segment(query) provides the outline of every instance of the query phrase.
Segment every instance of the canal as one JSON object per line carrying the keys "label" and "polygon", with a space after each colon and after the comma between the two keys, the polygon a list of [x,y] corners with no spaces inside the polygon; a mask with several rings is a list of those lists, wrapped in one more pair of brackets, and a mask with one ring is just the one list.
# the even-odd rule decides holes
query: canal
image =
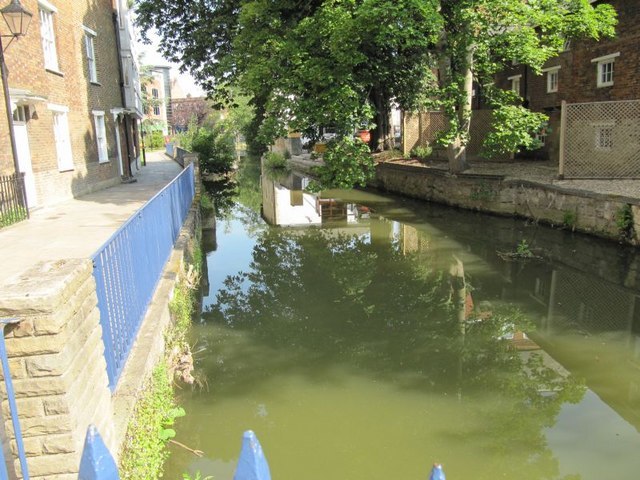
{"label": "canal", "polygon": [[328,191],[316,196],[303,192],[308,180],[302,175],[263,175],[260,182],[245,169],[233,196],[218,196],[219,215],[216,231],[205,231],[206,269],[202,314],[192,330],[199,386],[179,391],[179,401],[188,413],[176,426],[178,441],[206,452],[201,459],[180,448],[172,450],[164,478],[182,478],[182,473],[212,475],[215,480],[232,480],[243,430],[254,429],[267,455],[274,480],[417,480],[427,478],[432,462],[443,462],[448,480],[514,479],[629,480],[638,478],[640,463],[640,255],[634,250],[566,231],[403,199],[375,192]]}

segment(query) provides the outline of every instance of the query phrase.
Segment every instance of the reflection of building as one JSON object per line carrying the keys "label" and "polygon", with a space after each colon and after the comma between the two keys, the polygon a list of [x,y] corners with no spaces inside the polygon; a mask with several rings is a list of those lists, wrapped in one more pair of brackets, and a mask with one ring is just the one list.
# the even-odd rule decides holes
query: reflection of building
{"label": "reflection of building", "polygon": [[304,191],[309,183],[310,179],[304,175],[294,172],[287,175],[277,181],[270,179],[268,173],[263,172],[261,179],[263,200],[262,214],[266,221],[272,225],[287,226],[319,225],[325,223],[338,223],[355,224],[359,218],[368,214],[367,210],[354,204],[331,198],[324,198],[320,195],[308,193]]}

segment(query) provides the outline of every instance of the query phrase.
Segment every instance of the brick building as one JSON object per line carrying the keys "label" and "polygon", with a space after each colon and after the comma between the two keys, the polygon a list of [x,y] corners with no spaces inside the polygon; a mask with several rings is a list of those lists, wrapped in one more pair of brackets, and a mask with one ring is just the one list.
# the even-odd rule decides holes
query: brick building
{"label": "brick building", "polygon": [[575,103],[631,100],[640,100],[640,3],[636,0],[595,0],[590,3],[607,3],[612,5],[618,13],[618,24],[616,28],[616,37],[611,39],[591,40],[574,40],[566,42],[564,52],[547,62],[541,75],[537,75],[529,68],[522,66],[515,66],[498,77],[497,82],[499,87],[516,91],[523,99],[523,104],[534,111],[543,112],[550,116],[550,130],[540,139],[544,141],[544,147],[536,152],[526,152],[522,155],[531,155],[558,161],[558,157],[561,102]]}
{"label": "brick building", "polygon": [[[14,136],[17,145],[19,169],[24,172],[29,207],[48,206],[65,199],[109,186],[131,175],[130,164],[137,156],[137,119],[141,116],[136,104],[135,92],[137,70],[130,50],[121,50],[121,44],[128,48],[127,39],[131,37],[127,0],[21,0],[22,5],[34,15],[27,35],[11,42],[5,50],[10,97],[14,121]],[[9,129],[3,101],[0,117],[0,174],[14,174],[14,162],[10,148]]]}
{"label": "brick building", "polygon": [[213,110],[204,97],[188,97],[186,98],[173,98],[171,102],[172,117],[171,118],[171,127],[174,132],[186,131],[191,121],[195,121],[200,126]]}

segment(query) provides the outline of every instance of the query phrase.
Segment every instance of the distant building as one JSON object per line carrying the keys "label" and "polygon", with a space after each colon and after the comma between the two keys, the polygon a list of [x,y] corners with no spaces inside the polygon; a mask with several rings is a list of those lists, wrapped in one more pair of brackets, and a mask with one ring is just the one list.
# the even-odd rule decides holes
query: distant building
{"label": "distant building", "polygon": [[[22,5],[34,15],[27,35],[5,46],[5,58],[9,73],[9,91],[14,123],[13,135],[16,141],[18,170],[25,174],[27,200],[30,207],[45,206],[114,184],[131,175],[130,165],[137,157],[137,124],[141,115],[137,70],[128,39],[133,38],[127,0],[22,0]],[[0,175],[13,174],[16,170],[10,146],[9,130],[4,104],[0,101]]]}
{"label": "distant building", "polygon": [[203,97],[197,97],[193,98],[173,98],[171,102],[171,109],[172,113],[171,122],[171,127],[174,132],[186,131],[192,119],[196,124],[201,125],[202,123],[212,111],[211,107]]}
{"label": "distant building", "polygon": [[170,66],[153,66],[150,73],[151,78],[143,87],[149,100],[146,113],[144,111],[145,130],[161,130],[164,136],[170,134],[171,104],[171,91]]}

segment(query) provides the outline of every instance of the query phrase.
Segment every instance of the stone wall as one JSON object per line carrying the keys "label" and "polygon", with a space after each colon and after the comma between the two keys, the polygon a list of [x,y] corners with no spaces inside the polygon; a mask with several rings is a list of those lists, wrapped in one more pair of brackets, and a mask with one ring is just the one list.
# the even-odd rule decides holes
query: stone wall
{"label": "stone wall", "polygon": [[[19,415],[31,478],[74,479],[78,468],[81,450],[88,425],[92,423],[96,425],[110,447],[115,446],[112,431],[113,410],[106,372],[95,284],[91,260],[70,260],[53,263],[42,263],[27,271],[13,282],[5,285],[0,292],[0,317],[18,317],[21,321],[17,327],[7,333],[6,341]],[[6,432],[13,432],[7,406],[6,394],[3,390],[2,414]],[[16,452],[14,434],[10,433],[11,447]],[[16,469],[19,474],[19,463],[15,460]]]}
{"label": "stone wall", "polygon": [[629,204],[633,213],[635,236],[628,241],[635,245],[640,245],[640,200],[625,197],[592,193],[578,190],[517,180],[505,180],[502,176],[492,175],[460,174],[454,177],[446,172],[397,164],[384,163],[378,165],[375,186],[381,189],[411,197],[468,209],[509,216],[515,215],[552,225],[562,226],[569,216],[573,222],[572,229],[616,240],[620,240],[620,230],[616,220],[616,215]]}

